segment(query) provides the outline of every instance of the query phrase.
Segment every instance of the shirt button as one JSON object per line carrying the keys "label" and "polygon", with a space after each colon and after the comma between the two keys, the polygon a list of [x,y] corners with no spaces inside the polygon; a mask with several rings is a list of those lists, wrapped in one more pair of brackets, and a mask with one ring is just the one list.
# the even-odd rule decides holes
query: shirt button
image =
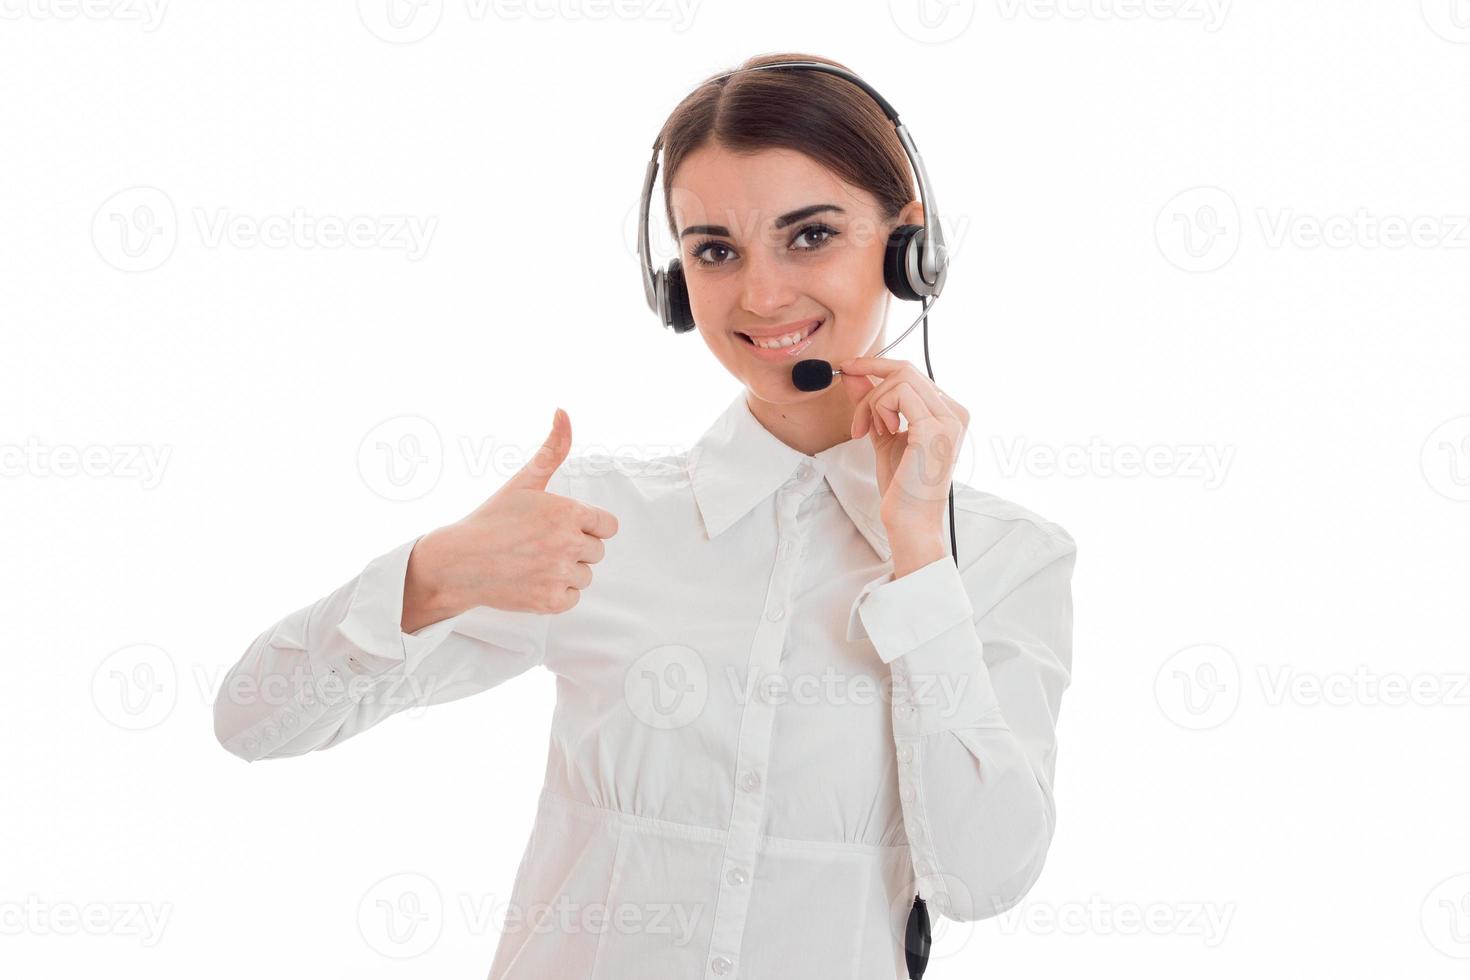
{"label": "shirt button", "polygon": [[767,677],[762,683],[758,692],[761,700],[767,703],[775,702],[784,689],[784,678],[778,675],[773,675]]}
{"label": "shirt button", "polygon": [[907,784],[902,785],[900,795],[902,800],[906,802],[912,801],[914,797],[914,790],[912,786]]}
{"label": "shirt button", "polygon": [[727,876],[727,880],[734,885],[743,885],[748,879],[746,872],[738,867],[730,871]]}
{"label": "shirt button", "polygon": [[923,837],[923,833],[922,828],[915,824],[908,827],[908,836],[911,841],[917,843],[922,841]]}
{"label": "shirt button", "polygon": [[912,718],[914,714],[915,710],[914,706],[907,704],[903,704],[898,707],[900,715],[905,718]]}
{"label": "shirt button", "polygon": [[732,961],[725,957],[721,956],[713,959],[711,963],[711,968],[714,973],[718,975],[724,975],[728,973],[733,965]]}
{"label": "shirt button", "polygon": [[768,613],[768,618],[772,621],[779,621],[784,615],[784,608],[779,605],[775,605]]}
{"label": "shirt button", "polygon": [[913,756],[913,751],[912,747],[908,745],[903,745],[899,751],[899,756],[900,760],[906,763],[911,761]]}
{"label": "shirt button", "polygon": [[741,784],[742,788],[748,791],[755,791],[759,786],[761,781],[759,774],[753,771],[747,770],[741,778]]}

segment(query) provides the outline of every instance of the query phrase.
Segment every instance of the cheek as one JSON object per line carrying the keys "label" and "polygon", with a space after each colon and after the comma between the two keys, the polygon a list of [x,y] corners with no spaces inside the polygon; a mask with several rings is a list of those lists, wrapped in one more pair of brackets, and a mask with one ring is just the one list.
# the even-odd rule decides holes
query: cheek
{"label": "cheek", "polygon": [[886,291],[882,269],[883,249],[864,248],[847,250],[813,271],[810,283],[812,290],[836,308],[850,308],[870,305]]}

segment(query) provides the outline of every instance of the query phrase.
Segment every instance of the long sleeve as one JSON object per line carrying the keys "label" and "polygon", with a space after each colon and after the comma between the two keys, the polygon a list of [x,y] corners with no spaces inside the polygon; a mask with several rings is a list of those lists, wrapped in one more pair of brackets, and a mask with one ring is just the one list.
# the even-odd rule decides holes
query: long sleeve
{"label": "long sleeve", "polygon": [[1019,902],[1041,874],[1055,826],[1054,780],[1057,721],[1061,696],[1070,681],[1072,634],[1071,578],[1075,561],[1075,541],[1058,525],[1015,521],[1000,539],[979,555],[961,555],[961,568],[948,555],[896,580],[891,573],[866,584],[853,605],[848,638],[868,637],[890,670],[893,687],[893,727],[899,766],[900,799],[920,890],[947,917],[963,922],[995,916]]}
{"label": "long sleeve", "polygon": [[[294,612],[258,635],[221,683],[213,707],[215,734],[224,749],[248,761],[295,756],[331,747],[410,707],[448,702],[491,688],[543,662],[552,615],[477,606],[408,635],[400,628],[407,564],[417,537],[370,561],[359,574],[323,598]],[[566,494],[565,471],[556,472],[547,490]]]}

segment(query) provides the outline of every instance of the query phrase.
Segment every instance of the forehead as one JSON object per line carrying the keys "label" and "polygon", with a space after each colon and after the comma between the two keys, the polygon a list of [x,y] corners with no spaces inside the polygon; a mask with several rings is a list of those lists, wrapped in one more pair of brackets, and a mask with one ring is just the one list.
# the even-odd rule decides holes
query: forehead
{"label": "forehead", "polygon": [[[696,224],[727,224],[737,234],[754,223],[766,227],[778,216],[812,204],[833,203],[847,210],[850,215],[867,214],[876,210],[876,199],[864,190],[845,181],[816,160],[798,151],[782,148],[770,148],[751,153],[737,153],[709,143],[685,157],[670,181],[670,205],[676,225],[681,228]],[[828,221],[836,217],[829,212],[821,217]]]}

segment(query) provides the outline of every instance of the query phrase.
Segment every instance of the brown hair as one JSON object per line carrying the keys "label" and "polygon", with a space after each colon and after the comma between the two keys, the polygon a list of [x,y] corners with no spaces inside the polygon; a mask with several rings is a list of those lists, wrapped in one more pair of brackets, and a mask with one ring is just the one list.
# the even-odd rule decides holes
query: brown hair
{"label": "brown hair", "polygon": [[[678,241],[671,200],[671,179],[686,156],[711,142],[737,153],[782,147],[806,154],[849,183],[865,190],[877,199],[882,220],[891,222],[905,205],[916,199],[908,159],[889,118],[868,93],[848,80],[825,72],[806,70],[762,70],[720,78],[712,74],[674,109],[662,128],[664,203],[671,236]],[[782,53],[750,57],[739,68],[791,61],[815,61],[852,71],[834,60],[806,54]]]}

